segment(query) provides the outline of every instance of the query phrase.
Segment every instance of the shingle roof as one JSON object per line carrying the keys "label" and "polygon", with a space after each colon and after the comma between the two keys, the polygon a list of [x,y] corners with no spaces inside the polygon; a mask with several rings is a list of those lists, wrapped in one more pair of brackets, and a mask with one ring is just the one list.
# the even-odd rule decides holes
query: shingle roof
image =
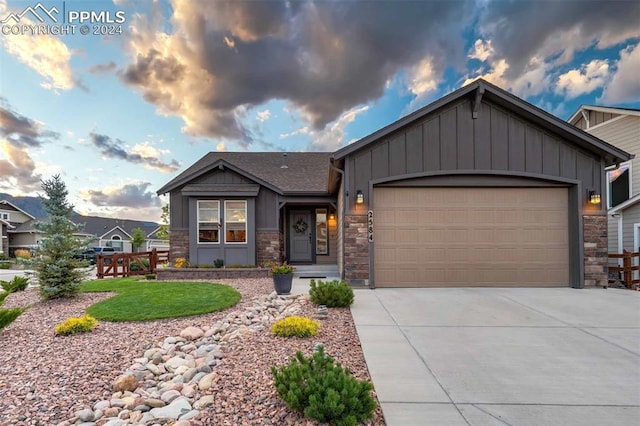
{"label": "shingle roof", "polygon": [[227,165],[249,178],[270,187],[279,193],[328,193],[329,163],[332,153],[302,152],[287,153],[286,162],[288,168],[282,168],[283,162],[283,153],[275,152],[212,152],[207,154],[175,178],[158,190],[158,194],[163,194],[187,183],[212,169],[219,164]]}
{"label": "shingle roof", "polygon": [[[91,216],[75,215],[71,218],[73,222],[84,225],[82,232],[88,234],[97,236],[101,236],[118,226],[130,235],[135,228],[141,228],[147,236],[154,231],[159,225],[154,222],[140,221],[124,219],[119,219]],[[35,219],[21,224],[15,224],[16,228],[10,231],[14,233],[35,231]]]}

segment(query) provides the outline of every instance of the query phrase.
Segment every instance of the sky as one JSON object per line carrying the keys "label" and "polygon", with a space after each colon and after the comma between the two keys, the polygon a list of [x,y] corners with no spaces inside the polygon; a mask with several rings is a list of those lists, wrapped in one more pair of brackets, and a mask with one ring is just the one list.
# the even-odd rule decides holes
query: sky
{"label": "sky", "polygon": [[481,77],[566,121],[582,104],[640,108],[640,1],[494,1],[490,0],[444,1],[208,1],[178,0],[0,1],[0,191],[16,196],[41,194],[41,181],[59,173],[69,189],[69,199],[80,213],[128,219],[159,220],[165,198],[155,195],[158,189],[209,151],[333,151],[359,139]]}

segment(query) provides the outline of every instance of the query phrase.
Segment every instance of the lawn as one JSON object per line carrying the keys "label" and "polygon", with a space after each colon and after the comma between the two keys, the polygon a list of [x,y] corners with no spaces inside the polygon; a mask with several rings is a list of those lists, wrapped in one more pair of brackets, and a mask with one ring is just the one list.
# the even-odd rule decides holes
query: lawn
{"label": "lawn", "polygon": [[220,284],[185,282],[172,282],[142,281],[137,278],[118,278],[84,282],[81,286],[81,292],[116,292],[117,295],[93,305],[86,309],[86,313],[100,320],[115,321],[139,321],[182,317],[220,311],[235,305],[241,298],[240,293],[234,288]]}

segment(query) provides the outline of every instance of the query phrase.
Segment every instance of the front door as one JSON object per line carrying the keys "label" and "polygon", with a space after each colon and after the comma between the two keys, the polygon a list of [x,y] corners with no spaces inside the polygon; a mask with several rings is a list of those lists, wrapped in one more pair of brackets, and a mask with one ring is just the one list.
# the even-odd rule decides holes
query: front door
{"label": "front door", "polygon": [[289,258],[290,262],[312,262],[312,234],[311,213],[307,210],[291,210],[289,216],[289,230],[290,252]]}

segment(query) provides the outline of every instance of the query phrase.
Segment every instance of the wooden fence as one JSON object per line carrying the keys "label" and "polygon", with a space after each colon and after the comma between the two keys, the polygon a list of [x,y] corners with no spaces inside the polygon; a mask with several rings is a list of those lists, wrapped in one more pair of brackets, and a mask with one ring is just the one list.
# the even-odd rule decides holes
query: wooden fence
{"label": "wooden fence", "polygon": [[[610,284],[620,281],[628,288],[633,288],[635,285],[640,284],[640,279],[634,279],[634,271],[640,271],[640,252],[629,252],[625,250],[622,254],[608,254],[609,262],[608,268],[609,272],[609,278],[608,280]],[[622,265],[620,265],[620,259],[622,259]],[[634,261],[634,259],[638,259],[639,261]]]}
{"label": "wooden fence", "polygon": [[105,277],[125,277],[137,275],[155,274],[158,265],[169,261],[169,250],[158,250],[154,249],[148,252],[126,253],[118,253],[107,255],[99,254],[96,259],[97,273],[97,278],[101,279]]}

